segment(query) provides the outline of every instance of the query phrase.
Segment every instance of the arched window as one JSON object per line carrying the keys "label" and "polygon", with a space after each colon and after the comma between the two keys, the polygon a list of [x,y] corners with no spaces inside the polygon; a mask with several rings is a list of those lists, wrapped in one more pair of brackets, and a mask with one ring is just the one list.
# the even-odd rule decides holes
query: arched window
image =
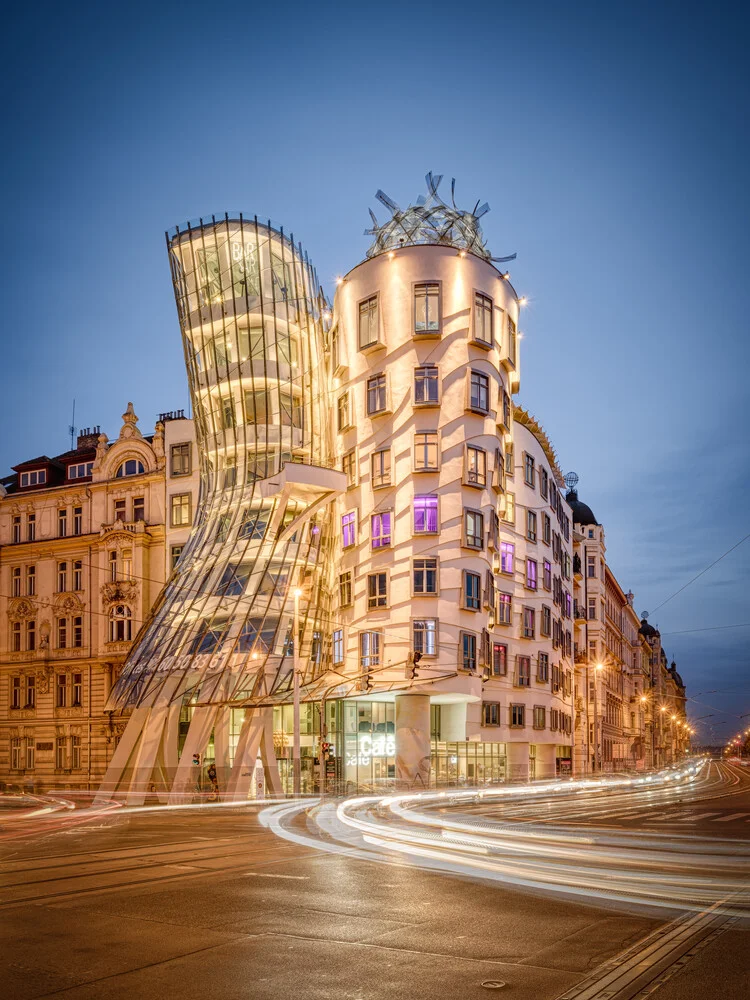
{"label": "arched window", "polygon": [[109,618],[109,642],[130,641],[132,636],[132,614],[130,609],[124,605],[117,605],[112,608]]}
{"label": "arched window", "polygon": [[131,459],[121,463],[116,473],[116,478],[120,478],[144,473],[145,469],[143,463],[139,460]]}

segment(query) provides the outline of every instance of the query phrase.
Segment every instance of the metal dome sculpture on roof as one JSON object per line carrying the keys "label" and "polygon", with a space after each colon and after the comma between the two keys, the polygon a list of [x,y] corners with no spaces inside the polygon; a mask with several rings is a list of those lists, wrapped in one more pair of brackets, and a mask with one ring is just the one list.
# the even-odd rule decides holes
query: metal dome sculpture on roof
{"label": "metal dome sculpture on roof", "polygon": [[428,197],[420,196],[415,204],[403,210],[381,190],[377,190],[376,197],[391,213],[391,218],[381,225],[370,209],[373,228],[365,230],[365,235],[372,235],[376,238],[366,254],[368,259],[405,246],[424,245],[446,245],[474,254],[488,261],[507,262],[516,259],[516,254],[503,257],[493,257],[486,245],[479,221],[490,209],[486,202],[481,205],[477,202],[471,211],[459,210],[455,203],[455,178],[451,182],[451,205],[447,204],[437,192],[443,175],[434,175],[430,171],[426,176]]}

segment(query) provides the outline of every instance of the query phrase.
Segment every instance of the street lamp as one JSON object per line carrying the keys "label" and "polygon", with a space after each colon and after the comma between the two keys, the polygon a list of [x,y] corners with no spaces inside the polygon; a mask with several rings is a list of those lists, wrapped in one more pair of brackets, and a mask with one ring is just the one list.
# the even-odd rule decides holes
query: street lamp
{"label": "street lamp", "polygon": [[301,792],[300,728],[300,689],[299,666],[299,599],[302,591],[297,587],[294,592],[293,647],[293,791],[295,796],[299,796]]}

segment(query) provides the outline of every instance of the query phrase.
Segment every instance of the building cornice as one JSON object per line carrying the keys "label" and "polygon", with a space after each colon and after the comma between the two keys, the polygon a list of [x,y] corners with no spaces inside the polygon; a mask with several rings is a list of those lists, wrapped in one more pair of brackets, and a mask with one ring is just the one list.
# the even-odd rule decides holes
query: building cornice
{"label": "building cornice", "polygon": [[540,444],[549,463],[557,486],[562,489],[565,485],[555,450],[546,432],[536,418],[518,404],[514,404],[513,419],[529,430]]}

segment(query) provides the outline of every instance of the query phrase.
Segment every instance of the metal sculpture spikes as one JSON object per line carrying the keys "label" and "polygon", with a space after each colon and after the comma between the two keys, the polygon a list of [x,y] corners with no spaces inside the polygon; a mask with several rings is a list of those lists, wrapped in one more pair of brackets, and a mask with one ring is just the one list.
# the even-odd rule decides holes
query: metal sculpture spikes
{"label": "metal sculpture spikes", "polygon": [[365,230],[365,234],[374,236],[375,240],[367,252],[368,259],[405,246],[422,245],[442,245],[454,247],[462,251],[470,252],[488,261],[507,262],[516,259],[516,254],[503,257],[493,257],[486,245],[479,221],[489,210],[489,203],[476,204],[470,212],[458,209],[455,202],[455,179],[451,179],[451,205],[447,204],[437,192],[443,176],[429,172],[426,176],[428,195],[419,197],[416,203],[403,210],[381,190],[377,190],[376,197],[391,213],[391,218],[381,225],[370,209],[373,227]]}

